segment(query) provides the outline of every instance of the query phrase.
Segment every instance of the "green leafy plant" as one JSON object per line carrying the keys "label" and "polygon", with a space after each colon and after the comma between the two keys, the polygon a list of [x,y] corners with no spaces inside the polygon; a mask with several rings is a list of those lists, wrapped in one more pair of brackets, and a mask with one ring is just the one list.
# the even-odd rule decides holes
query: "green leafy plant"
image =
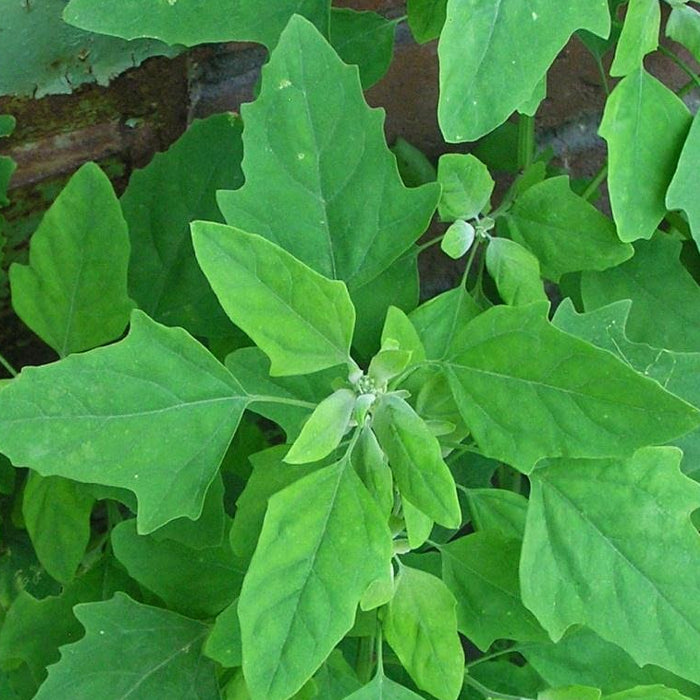
{"label": "green leafy plant", "polygon": [[[0,695],[9,698],[387,699],[528,698],[543,700],[700,699],[700,540],[693,514],[700,505],[700,325],[697,282],[699,126],[679,97],[645,71],[642,58],[657,48],[661,23],[658,1],[630,2],[621,21],[617,2],[410,1],[407,20],[419,42],[440,36],[440,123],[447,142],[497,138],[514,109],[519,130],[516,179],[496,204],[489,156],[448,152],[434,170],[404,141],[392,154],[384,140],[382,111],[368,108],[361,92],[387,69],[395,24],[371,13],[331,9],[329,1],[240,3],[232,14],[222,3],[168,2],[146,14],[141,3],[70,0],[64,19],[90,31],[190,45],[213,40],[252,39],[272,49],[256,101],[234,114],[195,122],[180,140],[132,178],[120,201],[97,166],[83,165],[54,203],[32,239],[29,264],[9,270],[15,312],[57,353],[57,362],[24,369],[0,389],[0,480],[3,554],[0,560]],[[580,188],[535,149],[533,121],[549,65],[575,30],[597,59],[614,50],[611,74],[622,78],[609,95],[600,129],[610,152],[605,169]],[[464,265],[461,284],[419,303],[419,252],[436,243]],[[693,3],[673,2],[665,31],[697,56],[700,14]],[[591,204],[606,176],[613,219]],[[416,245],[436,214],[445,233]]]}

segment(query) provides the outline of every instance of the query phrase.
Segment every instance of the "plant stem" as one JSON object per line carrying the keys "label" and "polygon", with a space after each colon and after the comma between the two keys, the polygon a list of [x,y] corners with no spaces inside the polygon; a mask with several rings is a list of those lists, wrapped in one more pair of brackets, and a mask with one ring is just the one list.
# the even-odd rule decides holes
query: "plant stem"
{"label": "plant stem", "polygon": [[608,163],[606,162],[599,170],[585,189],[582,195],[582,199],[589,201],[590,199],[598,188],[606,178],[608,173]]}
{"label": "plant stem", "polygon": [[359,640],[356,667],[357,676],[363,685],[367,684],[371,680],[374,662],[375,636],[370,637],[363,637]]}
{"label": "plant stem", "polygon": [[519,114],[518,139],[518,165],[521,170],[527,169],[532,163],[534,158],[535,142],[535,121],[533,116]]}
{"label": "plant stem", "polygon": [[601,78],[602,84],[607,97],[610,95],[610,90],[609,85],[608,78],[606,73],[601,59],[599,56],[595,55],[595,59]]}
{"label": "plant stem", "polygon": [[672,61],[682,70],[688,75],[696,87],[700,87],[700,78],[690,65],[689,65],[674,52],[662,45],[659,45],[658,50]]}
{"label": "plant stem", "polygon": [[317,404],[310,402],[289,398],[275,396],[255,395],[249,396],[253,402],[259,402],[283,404],[307,408],[313,410],[316,408]]}
{"label": "plant stem", "polygon": [[478,238],[472,245],[463,275],[462,279],[461,284],[466,290],[467,286],[467,280],[473,264],[479,244]]}
{"label": "plant stem", "polygon": [[498,658],[511,653],[516,653],[524,647],[517,645],[515,645],[508,648],[493,652],[489,654],[484,655],[473,661],[466,664],[466,668],[471,668],[483,662],[489,661],[493,659]]}
{"label": "plant stem", "polygon": [[7,371],[13,378],[17,376],[18,372],[14,368],[6,359],[1,353],[0,356],[0,363]]}
{"label": "plant stem", "polygon": [[442,241],[445,235],[444,233],[418,246],[418,254],[429,248]]}
{"label": "plant stem", "polygon": [[499,700],[534,700],[523,696],[516,696],[497,692],[490,689],[474,679],[467,675],[465,675],[465,681],[467,685],[469,685],[481,693],[487,698],[491,698]]}

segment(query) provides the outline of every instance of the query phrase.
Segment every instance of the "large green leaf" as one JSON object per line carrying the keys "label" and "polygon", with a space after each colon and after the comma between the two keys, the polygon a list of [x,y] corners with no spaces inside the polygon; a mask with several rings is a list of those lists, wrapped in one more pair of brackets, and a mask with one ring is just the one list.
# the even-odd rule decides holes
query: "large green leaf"
{"label": "large green leaf", "polygon": [[659,0],[630,0],[625,17],[624,25],[617,45],[614,59],[609,72],[613,76],[625,76],[641,66],[645,55],[656,50],[658,45],[661,16],[661,12]]}
{"label": "large green leaf", "polygon": [[182,137],[165,152],[157,154],[147,167],[132,174],[121,202],[131,241],[131,256],[129,266],[129,290],[139,307],[154,319],[167,325],[180,325],[196,335],[207,336],[225,335],[230,332],[230,324],[195,259],[189,225],[195,219],[222,221],[215,199],[216,189],[238,187],[244,182],[240,165],[242,157],[242,121],[229,114],[219,114],[192,124]]}
{"label": "large green leaf", "polygon": [[462,537],[441,547],[443,574],[443,579],[457,600],[457,614],[459,630],[485,652],[496,639],[509,639],[519,641],[539,641],[548,639],[547,635],[529,610],[522,605],[518,575],[518,566],[520,558],[520,541],[505,537],[496,531],[481,531]]}
{"label": "large green leaf", "polygon": [[584,624],[629,653],[638,664],[654,663],[697,683],[700,679],[700,657],[695,653],[700,643],[700,602],[687,592],[700,586],[700,540],[689,514],[700,505],[700,485],[679,473],[680,452],[674,448],[644,448],[627,460],[554,460],[531,475],[531,495],[520,569],[521,590],[524,601],[556,640],[571,624]]}
{"label": "large green leaf", "polygon": [[227,314],[270,357],[272,375],[306,374],[351,361],[349,353],[355,321],[355,311],[343,281],[328,279],[298,260],[282,248],[258,235],[246,233],[228,226],[205,222],[194,222],[192,226],[193,241],[198,261]]}
{"label": "large green leaf", "polygon": [[513,238],[525,246],[538,258],[545,278],[558,282],[562,274],[583,270],[602,270],[619,264],[631,257],[634,251],[631,245],[619,242],[613,222],[588,202],[571,191],[567,176],[561,176],[547,179],[530,187],[517,198],[506,219]]}
{"label": "large green leaf", "polygon": [[151,0],[71,0],[63,13],[65,21],[73,25],[93,32],[131,39],[143,37],[155,38],[172,45],[179,44],[190,46],[203,43],[235,41],[249,41],[263,43],[270,49],[275,45],[281,32],[293,14],[300,14],[310,19],[326,34],[328,29],[329,0],[278,0],[262,3],[258,0]]}
{"label": "large green leaf", "polygon": [[678,689],[695,698],[700,698],[700,688],[656,666],[648,665],[641,667],[620,647],[604,640],[586,627],[579,627],[567,633],[557,644],[548,643],[524,645],[522,653],[545,681],[553,687],[570,685],[576,682],[598,687],[605,693],[614,692],[638,685],[653,684],[657,683]]}
{"label": "large green leaf", "polygon": [[[264,68],[260,95],[254,103],[243,106],[245,154],[243,164],[246,181],[241,190],[219,193],[219,204],[228,223],[270,239],[325,276],[346,281],[351,295],[366,284],[370,298],[357,307],[361,323],[366,303],[375,302],[381,291],[384,308],[402,298],[404,280],[378,291],[372,283],[408,250],[425,230],[436,207],[440,188],[434,183],[410,190],[402,184],[393,155],[386,146],[383,130],[383,112],[367,108],[355,69],[344,65],[312,25],[296,16],[285,30],[268,65]],[[403,277],[415,276],[415,260]]]}
{"label": "large green leaf", "polygon": [[[700,408],[700,353],[680,353],[652,347],[646,344],[630,342],[625,332],[631,305],[630,300],[623,300],[585,314],[577,314],[569,300],[565,300],[559,307],[553,321],[556,326],[567,332],[613,353],[637,371],[657,381],[668,391]],[[684,450],[683,469],[685,473],[695,475],[700,469],[700,428],[677,439],[672,443]]]}
{"label": "large green leaf", "polygon": [[688,696],[683,695],[676,690],[659,685],[652,686],[639,686],[610,695],[605,696],[602,700],[689,700]]}
{"label": "large green leaf", "polygon": [[691,232],[696,243],[700,249],[700,199],[697,195],[697,174],[700,169],[700,111],[695,116],[681,153],[676,170],[666,195],[666,206],[670,209],[683,209],[687,214]]}
{"label": "large green leaf", "polygon": [[189,617],[201,618],[214,616],[231,603],[239,591],[243,576],[241,562],[233,554],[227,538],[218,546],[195,549],[173,540],[158,540],[152,535],[141,535],[137,534],[135,518],[119,523],[111,532],[111,541],[115,556],[133,578],[161,598],[169,608]]}
{"label": "large green leaf", "polygon": [[611,28],[607,0],[593,0],[583,3],[578,0],[561,0],[555,4],[547,0],[534,0],[524,3],[520,0],[448,0],[447,18],[440,37],[439,49],[440,65],[440,98],[438,114],[443,135],[448,142],[473,141],[488,133],[506,120],[510,114],[528,100],[556,56],[576,29],[586,29],[600,36],[606,36]]}
{"label": "large green leaf", "polygon": [[387,456],[397,485],[401,493],[416,507],[437,522],[449,528],[459,528],[462,522],[460,508],[452,474],[442,458],[440,445],[426,424],[404,400],[393,396],[383,396],[373,416],[372,427],[384,452]]}
{"label": "large green leaf", "polygon": [[627,331],[631,340],[675,351],[695,352],[700,351],[700,290],[696,282],[680,261],[681,243],[666,237],[657,237],[648,242],[639,241],[635,245],[635,254],[632,259],[617,267],[601,272],[584,272],[581,281],[581,291],[585,309],[589,311],[622,299],[631,299],[633,303],[627,326]]}
{"label": "large green leaf", "polygon": [[204,648],[205,654],[227,668],[241,667],[242,662],[242,650],[240,626],[238,618],[238,597],[232,603],[217,616]]}
{"label": "large green leaf", "polygon": [[417,569],[402,565],[397,576],[394,596],[387,607],[383,621],[383,627],[386,639],[418,687],[430,693],[441,700],[456,700],[463,683],[464,657],[457,629],[456,601],[446,586],[439,578]]}
{"label": "large green leaf", "polygon": [[48,677],[36,696],[36,700],[115,700],[128,697],[167,700],[178,697],[206,700],[219,697],[214,663],[201,655],[201,647],[210,628],[200,622],[183,617],[173,612],[137,603],[123,593],[117,593],[111,600],[77,605],[74,610],[76,616],[86,630],[85,636],[77,643],[61,648],[61,660],[50,668]]}
{"label": "large green leaf", "polygon": [[540,458],[560,456],[581,457],[627,456],[640,446],[663,443],[697,427],[700,415],[696,409],[665,391],[655,382],[642,376],[608,353],[557,330],[546,319],[546,303],[517,307],[494,307],[468,324],[463,334],[461,346],[447,357],[443,364],[459,409],[482,451],[488,456],[503,460],[522,471],[529,472]]}
{"label": "large green leaf", "polygon": [[382,672],[378,672],[371,682],[356,691],[351,695],[347,696],[346,700],[420,700],[421,696],[391,680]]}
{"label": "large green leaf", "polygon": [[168,329],[152,321],[140,311],[133,312],[130,334],[121,342],[48,365],[27,368],[3,391],[0,412],[0,448],[16,465],[29,466],[44,476],[57,475],[81,481],[125,488],[135,492],[139,502],[138,519],[140,533],[147,533],[180,516],[196,519],[201,513],[204,498],[249,399],[232,376],[196,341],[182,329]]}
{"label": "large green leaf", "polygon": [[24,521],[39,559],[49,574],[62,583],[67,583],[72,580],[83,557],[90,538],[90,517],[94,500],[84,485],[56,476],[44,477],[32,472],[27,479],[23,493],[22,510]]}
{"label": "large green leaf", "polygon": [[609,161],[608,186],[612,210],[620,239],[625,242],[651,238],[666,212],[665,195],[674,173],[691,121],[690,113],[681,100],[670,90],[640,67],[622,80],[608,98],[599,132],[608,143]]}
{"label": "large green leaf", "polygon": [[239,603],[243,648],[243,669],[253,700],[284,700],[301,687],[323,662],[333,648],[353,626],[357,606],[368,585],[385,574],[391,555],[391,535],[380,513],[347,458],[309,475],[271,497],[256,550],[245,578]]}
{"label": "large green leaf", "polygon": [[695,8],[688,4],[674,4],[666,25],[666,34],[675,41],[681,43],[692,53],[696,60],[700,60],[700,14]]}
{"label": "large green leaf", "polygon": [[94,163],[87,163],[78,170],[47,212],[32,238],[28,266],[14,264],[9,272],[13,305],[19,317],[61,356],[95,347],[117,338],[127,325],[132,304],[127,295],[127,269],[129,254],[128,231],[108,177]]}

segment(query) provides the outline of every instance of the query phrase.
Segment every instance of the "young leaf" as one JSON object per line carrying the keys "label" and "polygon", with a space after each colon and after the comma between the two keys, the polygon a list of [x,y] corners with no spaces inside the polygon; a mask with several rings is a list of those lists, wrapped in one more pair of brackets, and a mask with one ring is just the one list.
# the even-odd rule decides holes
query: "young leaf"
{"label": "young leaf", "polygon": [[431,534],[434,524],[432,519],[410,503],[405,497],[402,500],[403,513],[407,536],[409,545],[412,550],[416,550],[424,544]]}
{"label": "young leaf", "polygon": [[414,325],[406,314],[400,309],[391,305],[387,311],[384,328],[383,329],[381,339],[383,345],[390,339],[398,342],[400,349],[411,352],[411,362],[416,363],[421,362],[426,359],[425,350],[417,331]]}
{"label": "young leaf", "polygon": [[154,319],[167,325],[184,327],[194,335],[219,336],[229,333],[231,326],[197,263],[192,246],[189,224],[194,220],[222,221],[215,199],[215,190],[226,187],[232,189],[242,185],[243,177],[240,165],[242,157],[242,121],[230,114],[219,114],[193,123],[181,138],[164,153],[157,154],[145,169],[133,171],[121,203],[131,239],[131,256],[129,266],[129,290],[141,309]]}
{"label": "young leaf", "polygon": [[509,639],[519,641],[536,641],[549,640],[547,635],[530,611],[525,608],[521,600],[518,576],[518,566],[520,558],[520,542],[505,537],[494,531],[484,531],[471,534],[453,541],[441,547],[443,574],[443,579],[457,600],[457,614],[459,630],[485,652],[496,639]]}
{"label": "young leaf", "polygon": [[608,185],[612,209],[620,240],[626,242],[650,238],[666,212],[665,195],[674,173],[691,121],[691,116],[682,101],[670,90],[640,67],[622,80],[608,98],[599,132],[608,143],[609,165]]}
{"label": "young leaf", "polygon": [[13,306],[20,318],[62,357],[98,346],[117,338],[126,327],[132,305],[126,290],[129,247],[127,228],[108,177],[93,163],[87,163],[76,172],[45,215],[31,242],[29,266],[13,264],[10,273]]}
{"label": "young leaf", "polygon": [[180,516],[198,519],[206,494],[249,399],[231,375],[201,345],[182,329],[166,329],[138,311],[133,312],[130,334],[119,343],[39,367],[28,367],[3,391],[0,412],[0,449],[17,465],[28,465],[43,476],[57,475],[83,482],[126,488],[135,493],[139,503],[138,515],[139,531],[145,534]]}
{"label": "young leaf", "polygon": [[372,427],[383,450],[387,456],[399,491],[416,507],[437,522],[449,528],[459,528],[462,520],[453,477],[442,458],[440,445],[425,423],[404,400],[390,395],[381,398],[373,417]]}
{"label": "young leaf", "polygon": [[700,61],[700,13],[690,5],[684,4],[674,4],[666,24],[666,35],[685,46],[693,55],[697,61]]}
{"label": "young leaf", "polygon": [[[681,153],[676,170],[666,195],[666,206],[670,209],[683,209],[687,214],[692,235],[697,245],[700,249],[700,199],[697,195],[697,174],[700,169],[700,113],[696,113]],[[695,12],[698,16],[700,25],[700,13]]]}
{"label": "young leaf", "polygon": [[440,74],[440,97],[438,116],[443,135],[448,142],[474,141],[493,130],[530,97],[550,65],[575,30],[586,29],[600,36],[606,36],[611,28],[607,0],[593,0],[583,3],[573,0],[566,0],[553,4],[547,0],[534,0],[527,3],[511,0],[469,0],[465,2],[447,2],[447,17],[439,42]]}
{"label": "young leaf", "polygon": [[694,650],[700,645],[700,603],[686,592],[700,585],[700,569],[687,564],[700,558],[700,541],[689,514],[700,505],[700,485],[679,473],[680,451],[674,448],[644,448],[627,460],[554,460],[534,472],[520,570],[522,599],[556,641],[571,624],[584,624],[627,651],[639,665],[652,662],[696,683],[700,680],[700,660]]}
{"label": "young leaf", "polygon": [[581,290],[585,310],[589,311],[622,299],[632,299],[632,304],[627,329],[630,339],[637,342],[645,342],[655,347],[676,351],[700,352],[700,290],[697,283],[680,261],[681,243],[666,237],[657,237],[648,242],[636,242],[634,257],[622,265],[602,272],[584,272],[581,281]]}
{"label": "young leaf", "polygon": [[139,535],[136,530],[135,519],[120,522],[111,532],[111,540],[115,557],[126,569],[131,577],[161,598],[169,608],[189,617],[203,618],[214,616],[230,603],[239,591],[243,576],[242,563],[233,555],[227,538],[218,546],[196,549],[171,540],[157,540],[151,535]]}
{"label": "young leaf", "polygon": [[347,458],[311,474],[271,497],[257,547],[244,581],[239,603],[243,648],[243,668],[252,700],[284,700],[302,687],[353,625],[357,606],[366,588],[375,580],[383,576],[391,556],[391,536],[383,518]]}
{"label": "young leaf", "polygon": [[506,219],[513,238],[531,251],[539,260],[544,278],[558,282],[563,274],[583,270],[601,270],[618,265],[632,256],[634,251],[631,245],[619,241],[614,224],[593,206],[571,191],[567,176],[561,176],[547,179],[530,187],[518,196]]}
{"label": "young leaf", "polygon": [[421,700],[421,696],[391,680],[382,672],[378,672],[370,683],[364,686],[347,697],[345,700]]}
{"label": "young leaf", "polygon": [[408,0],[407,5],[408,23],[412,33],[417,43],[425,43],[439,36],[446,19],[447,0]]}
{"label": "young leaf", "polygon": [[374,12],[362,12],[345,8],[332,8],[330,16],[330,43],[343,61],[348,64],[354,64],[358,66],[362,89],[367,89],[376,83],[386,74],[393,56],[394,38],[396,23]]}
{"label": "young leaf", "polygon": [[660,4],[658,0],[630,0],[628,5],[623,28],[619,38],[613,62],[610,68],[610,75],[617,77],[625,76],[641,66],[645,55],[656,50],[658,45],[661,16]]}
{"label": "young leaf", "polygon": [[528,503],[525,497],[517,493],[505,489],[483,488],[470,488],[467,492],[467,501],[473,525],[477,531],[494,531],[507,538],[521,540],[523,536]]}
{"label": "young leaf", "polygon": [[489,242],[486,252],[486,268],[493,279],[501,297],[509,305],[521,305],[541,301],[547,301],[540,275],[540,268],[537,258],[525,248],[514,241],[504,238],[493,238]]}
{"label": "young leaf", "polygon": [[469,250],[474,242],[475,236],[475,230],[472,224],[460,219],[451,224],[445,233],[445,235],[440,244],[441,250],[454,259],[459,259]]}
{"label": "young leaf", "polygon": [[547,321],[545,303],[517,307],[494,307],[471,322],[464,331],[460,348],[453,350],[443,364],[460,411],[484,454],[502,460],[527,473],[543,457],[567,456],[580,457],[627,456],[640,446],[665,442],[697,427],[700,414],[696,409],[665,391],[654,382],[641,376],[610,354],[559,331]]}
{"label": "young leaf", "polygon": [[417,187],[424,184],[434,182],[437,178],[437,171],[431,160],[426,156],[424,152],[401,137],[398,137],[390,149],[396,158],[398,169],[402,180],[407,187]]}
{"label": "young leaf", "polygon": [[456,700],[463,684],[464,658],[457,630],[456,603],[454,597],[440,579],[425,572],[402,565],[397,576],[395,593],[386,610],[383,627],[386,639],[418,687],[429,692],[440,700]]}
{"label": "young leaf", "polygon": [[36,473],[31,472],[26,482],[22,502],[22,515],[39,560],[51,576],[65,584],[72,580],[83,557],[90,538],[90,517],[94,500],[83,485],[56,476],[50,477],[43,477]]}
{"label": "young leaf", "polygon": [[415,276],[415,258],[409,258],[392,285],[379,288],[378,281],[408,250],[428,226],[439,197],[439,186],[433,183],[411,190],[404,188],[398,173],[395,159],[385,144],[382,112],[367,108],[355,69],[344,65],[314,27],[300,17],[292,18],[264,71],[259,99],[241,108],[246,126],[243,137],[245,185],[235,192],[219,192],[218,200],[227,223],[269,239],[327,278],[345,280],[354,299],[362,287],[367,288],[356,308],[363,327],[366,307],[381,302],[380,325],[388,305],[403,299],[405,280]]}
{"label": "young leaf", "polygon": [[355,392],[349,389],[340,388],[321,402],[311,415],[285,457],[284,461],[290,464],[297,464],[314,462],[324,458],[337,448],[348,428],[356,400]]}
{"label": "young leaf", "polygon": [[394,505],[394,496],[392,472],[388,465],[386,458],[371,428],[364,426],[361,430],[351,456],[353,466],[367,489],[373,498],[383,516],[388,520]]}
{"label": "young leaf", "polygon": [[350,361],[349,353],[355,319],[355,311],[344,283],[324,277],[275,244],[258,235],[249,234],[229,226],[205,222],[193,222],[192,235],[197,259],[227,314],[271,359],[271,374],[279,376],[310,373]]}
{"label": "young leaf", "polygon": [[204,646],[204,654],[219,663],[226,668],[240,667],[242,663],[242,650],[240,626],[238,618],[238,597],[218,615]]}
{"label": "young leaf", "polygon": [[486,166],[481,161],[471,154],[445,154],[438,160],[438,181],[442,188],[438,209],[441,219],[448,221],[473,218],[480,214],[489,203],[495,184]]}
{"label": "young leaf", "polygon": [[201,655],[201,648],[209,629],[206,625],[169,611],[137,603],[123,593],[117,593],[111,600],[77,605],[73,612],[87,631],[79,642],[61,648],[61,660],[50,668],[48,678],[35,697],[39,700],[86,700],[90,698],[124,698],[137,693],[141,697],[161,698],[182,696],[183,689],[191,689],[197,694],[192,697],[218,697],[215,665]]}
{"label": "young leaf", "polygon": [[238,41],[259,42],[272,49],[288,21],[295,13],[305,16],[326,33],[328,28],[328,0],[280,0],[262,4],[257,0],[238,0],[234,3],[224,0],[188,0],[150,3],[146,12],[141,0],[71,0],[62,14],[66,22],[87,31],[120,37],[127,40],[143,37],[155,38],[169,44],[191,46],[204,43]]}

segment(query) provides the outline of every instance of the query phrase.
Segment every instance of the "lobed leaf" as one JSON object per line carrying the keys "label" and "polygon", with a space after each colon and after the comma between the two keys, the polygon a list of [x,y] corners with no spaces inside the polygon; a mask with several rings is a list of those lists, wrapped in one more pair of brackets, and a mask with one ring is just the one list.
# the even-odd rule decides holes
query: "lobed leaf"
{"label": "lobed leaf", "polygon": [[201,345],[182,329],[166,329],[138,311],[134,311],[129,335],[119,343],[39,367],[28,367],[3,391],[0,412],[0,448],[16,465],[29,466],[43,476],[62,476],[73,480],[129,489],[137,495],[139,532],[147,533],[182,515],[192,519],[199,517],[207,491],[249,399],[232,376]]}
{"label": "lobed leaf", "polygon": [[129,255],[129,244],[127,228],[108,177],[93,163],[86,163],[74,174],[44,216],[31,241],[29,265],[14,264],[9,271],[13,307],[22,320],[61,356],[93,348],[118,338],[127,325],[132,304],[127,294],[127,267]]}
{"label": "lobed leaf", "polygon": [[522,599],[556,641],[571,624],[584,624],[629,653],[639,665],[651,662],[696,683],[700,678],[700,662],[695,651],[700,641],[700,604],[686,592],[700,584],[700,569],[693,564],[700,556],[700,540],[689,514],[700,505],[700,485],[679,473],[680,451],[674,448],[644,448],[626,460],[553,460],[534,472],[520,568]]}

